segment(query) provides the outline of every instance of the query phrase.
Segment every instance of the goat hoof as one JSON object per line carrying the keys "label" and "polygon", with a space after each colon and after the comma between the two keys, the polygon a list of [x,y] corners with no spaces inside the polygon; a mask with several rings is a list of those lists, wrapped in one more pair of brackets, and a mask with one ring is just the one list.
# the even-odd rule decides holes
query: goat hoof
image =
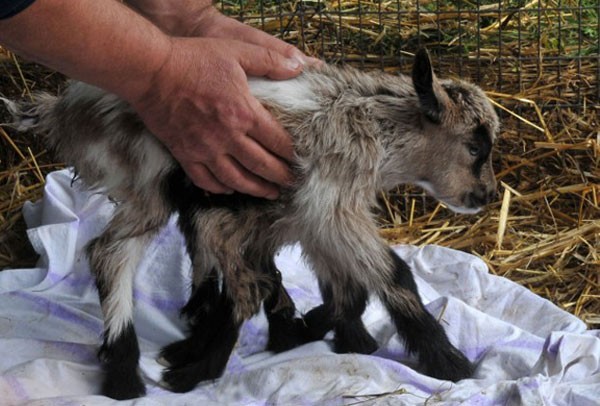
{"label": "goat hoof", "polygon": [[166,348],[182,350],[175,353],[179,357],[186,353],[186,358],[182,362],[172,363],[173,358],[166,358],[172,365],[163,371],[161,385],[171,391],[181,393],[190,391],[200,382],[219,378],[223,373],[235,344],[236,340],[233,339],[228,341],[217,340],[218,344],[214,344],[202,349],[202,354],[192,350],[189,346],[195,340],[184,340],[174,343]]}
{"label": "goat hoof", "polygon": [[189,355],[186,349],[186,340],[181,340],[168,345],[161,350],[157,359],[157,361],[161,366],[169,367],[173,365],[177,365],[184,364]]}
{"label": "goat hoof", "polygon": [[172,365],[164,356],[160,355],[159,356],[156,360],[157,363],[162,366],[166,368],[170,367]]}
{"label": "goat hoof", "polygon": [[343,335],[336,331],[334,343],[334,348],[336,353],[347,353],[370,354],[374,352],[378,349],[378,343],[366,330],[358,328],[354,330],[355,331],[346,329]]}
{"label": "goat hoof", "polygon": [[329,331],[333,329],[334,325],[331,313],[328,307],[324,305],[320,305],[310,310],[303,318],[305,325],[305,329],[306,341],[315,341],[322,340]]}
{"label": "goat hoof", "polygon": [[439,353],[435,357],[431,357],[425,364],[425,373],[429,376],[443,380],[447,380],[455,382],[469,378],[473,375],[475,367],[459,350],[451,346],[450,348]]}
{"label": "goat hoof", "polygon": [[165,370],[162,375],[162,379],[159,384],[163,387],[173,392],[182,393],[193,390],[197,384],[203,381],[218,379],[223,373],[225,365],[211,365],[212,363],[206,360],[202,360],[185,365],[175,367],[171,367]]}
{"label": "goat hoof", "polygon": [[102,394],[116,400],[124,400],[136,398],[144,396],[146,393],[145,387],[137,371],[138,370],[127,372],[123,370],[118,371],[113,371],[108,373],[103,383],[102,390]]}
{"label": "goat hoof", "polygon": [[346,342],[341,343],[337,340],[335,341],[334,348],[335,352],[339,354],[349,353],[366,354],[371,354],[378,350],[379,347],[376,341],[370,336],[370,339],[359,342],[350,343]]}
{"label": "goat hoof", "polygon": [[307,338],[308,334],[306,326],[303,319],[295,318],[296,319],[283,321],[280,323],[274,323],[272,320],[269,327],[269,339],[266,350],[277,353],[289,350],[310,341]]}
{"label": "goat hoof", "polygon": [[205,345],[196,339],[187,338],[170,344],[162,349],[157,360],[158,363],[166,367],[170,367],[174,365],[183,365],[190,362],[190,359],[194,357],[201,352]]}
{"label": "goat hoof", "polygon": [[200,381],[195,379],[192,379],[192,375],[183,371],[188,368],[168,368],[163,372],[161,381],[159,383],[160,386],[172,392],[181,393],[187,392],[192,390]]}

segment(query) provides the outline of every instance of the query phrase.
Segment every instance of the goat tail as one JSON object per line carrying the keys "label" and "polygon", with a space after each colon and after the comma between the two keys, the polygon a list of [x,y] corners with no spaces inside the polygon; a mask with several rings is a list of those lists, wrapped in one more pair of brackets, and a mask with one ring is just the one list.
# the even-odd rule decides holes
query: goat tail
{"label": "goat tail", "polygon": [[33,131],[37,133],[46,133],[49,129],[50,118],[58,101],[58,97],[45,92],[38,92],[33,95],[33,99],[29,101],[25,100],[16,102],[2,97],[0,99],[3,103],[12,117],[12,121],[9,125],[20,132]]}

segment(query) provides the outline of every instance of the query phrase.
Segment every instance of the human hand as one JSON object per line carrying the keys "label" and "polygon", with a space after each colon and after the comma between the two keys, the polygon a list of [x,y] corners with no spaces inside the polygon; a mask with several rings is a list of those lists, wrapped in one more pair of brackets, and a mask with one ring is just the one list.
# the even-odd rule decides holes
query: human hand
{"label": "human hand", "polygon": [[129,100],[151,132],[163,142],[197,186],[214,193],[230,193],[235,191],[273,199],[280,193],[277,186],[291,183],[291,174],[285,160],[293,159],[293,147],[291,139],[284,129],[258,101],[249,92],[246,74],[254,76],[266,76],[273,79],[283,79],[298,75],[303,67],[296,58],[286,58],[276,51],[234,40],[194,38],[173,38],[170,56],[156,75],[147,91],[142,95]]}
{"label": "human hand", "polygon": [[321,65],[321,61],[315,58],[308,57],[295,47],[260,30],[244,24],[230,17],[223,15],[213,6],[211,0],[125,0],[125,3],[147,18],[170,35],[178,37],[207,37],[238,40],[270,49],[288,57],[295,57],[306,65]]}
{"label": "human hand", "polygon": [[307,56],[296,47],[260,30],[240,22],[221,13],[213,6],[202,8],[197,17],[188,24],[187,29],[189,35],[195,36],[238,40],[266,48],[277,52],[289,58],[295,58],[301,62],[304,66],[320,66],[323,62],[319,59]]}
{"label": "human hand", "polygon": [[297,48],[260,30],[223,15],[213,6],[211,0],[125,0],[126,4],[150,20],[168,34],[175,37],[205,37],[231,39],[246,42],[273,50],[287,57],[294,57],[306,65],[321,65],[321,61],[315,58],[308,57]]}

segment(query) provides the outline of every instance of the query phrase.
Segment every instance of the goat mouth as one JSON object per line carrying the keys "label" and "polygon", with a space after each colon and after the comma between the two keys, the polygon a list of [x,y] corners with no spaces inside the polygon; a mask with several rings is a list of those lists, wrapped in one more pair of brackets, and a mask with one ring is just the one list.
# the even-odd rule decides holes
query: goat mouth
{"label": "goat mouth", "polygon": [[432,184],[426,181],[421,180],[414,183],[418,186],[424,189],[428,194],[436,199],[442,203],[452,211],[456,213],[463,214],[475,214],[481,211],[483,206],[475,206],[465,205],[461,204],[457,205],[450,203],[446,198],[442,196],[438,196]]}
{"label": "goat mouth", "polygon": [[474,214],[480,212],[485,205],[485,204],[478,202],[474,201],[470,198],[468,194],[461,199],[458,205],[453,204],[449,202],[445,199],[440,200],[451,210],[456,213],[465,214]]}
{"label": "goat mouth", "polygon": [[452,211],[459,214],[475,214],[481,211],[483,207],[475,207],[459,206],[455,206],[446,202],[442,201],[445,206],[446,206]]}

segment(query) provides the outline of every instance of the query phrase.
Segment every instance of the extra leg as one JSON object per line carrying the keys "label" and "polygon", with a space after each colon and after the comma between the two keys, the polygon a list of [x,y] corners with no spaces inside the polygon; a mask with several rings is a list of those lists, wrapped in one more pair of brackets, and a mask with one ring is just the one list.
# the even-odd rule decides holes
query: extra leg
{"label": "extra leg", "polygon": [[[234,308],[225,286],[224,286],[214,307],[206,314],[202,316],[200,322],[192,327],[191,337],[167,347],[163,350],[163,357],[176,360],[183,363],[170,365],[163,373],[162,385],[175,392],[186,392],[192,390],[200,381],[215,379],[222,375],[238,337],[241,323],[236,321],[233,316]],[[185,360],[178,356],[183,354],[187,356]],[[177,357],[171,357],[175,353],[179,353]],[[192,297],[190,304],[197,299]]]}
{"label": "extra leg", "polygon": [[216,264],[203,244],[199,244],[201,228],[197,214],[202,213],[202,208],[196,205],[201,201],[203,192],[192,185],[182,171],[175,171],[167,184],[168,195],[172,200],[172,204],[179,213],[178,226],[184,237],[187,251],[192,263],[192,293],[190,299],[181,311],[181,315],[187,320],[189,335],[186,339],[168,345],[161,351],[158,362],[167,367],[177,368],[182,367],[200,357],[204,347],[210,338],[209,320],[214,317],[214,313],[219,311],[220,299],[219,276],[215,268]]}
{"label": "extra leg", "polygon": [[[337,353],[353,353],[370,354],[378,349],[377,343],[367,330],[361,318],[368,300],[368,293],[366,289],[353,281],[347,281],[342,287],[340,283],[338,292],[345,292],[342,297],[334,297],[334,292],[330,284],[324,283],[320,284],[324,303],[308,312],[304,318],[311,340],[321,339],[330,330],[334,329],[334,348]],[[341,282],[336,280],[336,284]]]}
{"label": "extra leg", "polygon": [[238,337],[240,323],[235,321],[233,315],[233,305],[225,286],[221,289],[219,279],[218,264],[207,244],[203,244],[201,217],[197,214],[201,213],[201,209],[192,205],[180,205],[179,210],[179,226],[184,236],[193,267],[193,287],[191,297],[181,313],[188,321],[189,335],[184,339],[166,346],[161,352],[159,362],[165,366],[161,384],[172,391],[179,392],[186,392],[193,389],[199,382],[221,377]]}
{"label": "extra leg", "polygon": [[267,350],[277,352],[285,351],[303,344],[308,341],[305,323],[302,319],[295,317],[296,309],[292,300],[283,285],[281,275],[271,258],[263,269],[272,278],[273,286],[269,295],[264,302],[264,308],[269,324],[269,340],[267,346]]}
{"label": "extra leg", "polygon": [[470,377],[473,372],[473,366],[467,358],[456,348],[450,343],[441,325],[432,315],[427,312],[422,303],[413,277],[409,266],[390,249],[394,268],[393,280],[390,286],[382,291],[381,297],[390,313],[399,333],[404,339],[409,352],[418,354],[420,364],[424,367],[424,371],[427,375],[441,379],[456,381]]}
{"label": "extra leg", "polygon": [[182,316],[186,318],[190,335],[185,339],[171,344],[162,349],[159,359],[159,363],[166,367],[180,367],[185,365],[193,359],[200,358],[210,338],[211,329],[209,328],[211,321],[214,317],[214,313],[219,312],[220,299],[220,295],[217,272],[213,269],[205,280],[198,286],[193,288],[191,297],[188,302],[183,308],[181,312]]}

